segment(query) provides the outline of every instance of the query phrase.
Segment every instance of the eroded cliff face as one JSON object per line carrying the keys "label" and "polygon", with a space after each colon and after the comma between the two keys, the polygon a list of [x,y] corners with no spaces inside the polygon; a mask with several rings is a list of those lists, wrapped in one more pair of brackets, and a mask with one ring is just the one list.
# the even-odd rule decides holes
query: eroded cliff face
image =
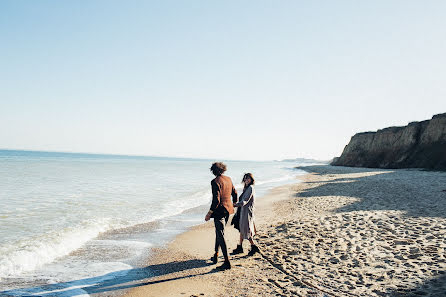
{"label": "eroded cliff face", "polygon": [[413,122],[406,126],[402,127],[392,127],[372,132],[359,133],[353,136],[340,157],[335,159],[331,164],[337,166],[363,167],[378,168],[424,168],[438,170],[446,170],[446,113],[436,115],[430,120],[419,122]]}

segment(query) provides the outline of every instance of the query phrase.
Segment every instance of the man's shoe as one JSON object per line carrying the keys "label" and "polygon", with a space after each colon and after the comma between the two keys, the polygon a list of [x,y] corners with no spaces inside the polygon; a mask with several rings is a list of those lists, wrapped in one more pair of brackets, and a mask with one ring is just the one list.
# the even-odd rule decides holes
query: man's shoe
{"label": "man's shoe", "polygon": [[209,259],[214,263],[212,264],[216,264],[218,261],[218,254],[216,253]]}
{"label": "man's shoe", "polygon": [[218,268],[216,269],[221,271],[231,269],[231,265],[229,261],[225,261],[222,265],[217,267]]}
{"label": "man's shoe", "polygon": [[235,255],[243,253],[243,249],[242,245],[237,245],[237,248],[232,251],[231,254],[231,255]]}
{"label": "man's shoe", "polygon": [[252,245],[251,249],[248,254],[248,256],[252,256],[256,253],[259,253],[260,252],[259,248],[255,245]]}

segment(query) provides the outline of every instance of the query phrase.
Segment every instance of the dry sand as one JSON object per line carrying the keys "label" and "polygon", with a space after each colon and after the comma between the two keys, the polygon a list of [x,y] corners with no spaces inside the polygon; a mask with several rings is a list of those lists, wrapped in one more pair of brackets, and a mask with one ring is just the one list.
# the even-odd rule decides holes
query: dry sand
{"label": "dry sand", "polygon": [[[153,272],[153,277],[127,284],[125,288],[133,288],[124,296],[446,296],[446,191],[446,173],[414,170],[383,170],[325,166],[303,167],[309,174],[300,178],[304,182],[277,188],[258,201],[256,210],[258,233],[257,238],[262,254],[251,257],[244,255],[232,257],[233,269],[219,273],[208,259],[213,254],[214,236],[212,223],[203,224],[179,236],[165,249],[160,249],[155,252],[147,268]],[[238,233],[228,224],[226,237],[231,251],[237,245]],[[244,242],[244,248],[249,251],[249,242]]]}

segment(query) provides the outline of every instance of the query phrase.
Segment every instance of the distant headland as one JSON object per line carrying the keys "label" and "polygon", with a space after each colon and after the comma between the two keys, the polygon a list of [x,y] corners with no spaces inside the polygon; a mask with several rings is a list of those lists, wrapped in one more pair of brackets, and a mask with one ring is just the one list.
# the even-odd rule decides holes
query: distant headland
{"label": "distant headland", "polygon": [[340,157],[334,159],[331,164],[337,166],[361,167],[376,168],[422,168],[434,170],[446,170],[446,113],[434,115],[432,119],[419,122],[411,122],[407,126],[399,127],[391,127],[379,130],[376,132],[368,132],[358,133],[353,136]]}

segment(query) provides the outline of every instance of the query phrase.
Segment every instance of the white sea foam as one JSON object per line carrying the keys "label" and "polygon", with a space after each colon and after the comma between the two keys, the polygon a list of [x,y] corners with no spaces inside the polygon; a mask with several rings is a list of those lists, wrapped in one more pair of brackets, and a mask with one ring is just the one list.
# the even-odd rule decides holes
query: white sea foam
{"label": "white sea foam", "polygon": [[97,286],[106,281],[111,281],[116,280],[116,285],[122,281],[130,271],[133,274],[128,277],[129,281],[138,275],[138,269],[134,270],[130,265],[119,262],[97,263],[86,261],[79,261],[81,262],[62,265],[51,265],[51,275],[47,282],[49,284],[42,286],[36,286],[27,288],[11,289],[0,292],[9,296],[56,296],[54,297],[88,296],[89,287]]}
{"label": "white sea foam", "polygon": [[86,297],[90,296],[84,289],[87,287],[93,286],[96,284],[93,284],[89,285],[81,285],[68,287],[60,289],[45,291],[39,291],[36,296],[43,295],[47,295],[61,297],[72,297],[70,296]]}
{"label": "white sea foam", "polygon": [[296,175],[294,174],[290,174],[271,179],[262,181],[256,181],[256,185],[258,185],[273,184],[278,183],[291,180],[295,178]]}
{"label": "white sea foam", "polygon": [[7,277],[16,276],[23,272],[30,271],[40,267],[45,264],[50,263],[59,257],[64,256],[79,248],[88,241],[98,236],[99,233],[109,230],[114,227],[118,227],[120,224],[112,223],[112,219],[103,219],[101,220],[87,221],[77,228],[67,228],[63,230],[28,239],[24,239],[18,242],[0,247],[0,277]]}
{"label": "white sea foam", "polygon": [[169,216],[177,215],[188,209],[194,208],[202,205],[207,203],[211,199],[212,195],[211,190],[203,190],[190,194],[185,197],[180,197],[176,199],[173,199],[166,204],[166,206],[169,211]]}

